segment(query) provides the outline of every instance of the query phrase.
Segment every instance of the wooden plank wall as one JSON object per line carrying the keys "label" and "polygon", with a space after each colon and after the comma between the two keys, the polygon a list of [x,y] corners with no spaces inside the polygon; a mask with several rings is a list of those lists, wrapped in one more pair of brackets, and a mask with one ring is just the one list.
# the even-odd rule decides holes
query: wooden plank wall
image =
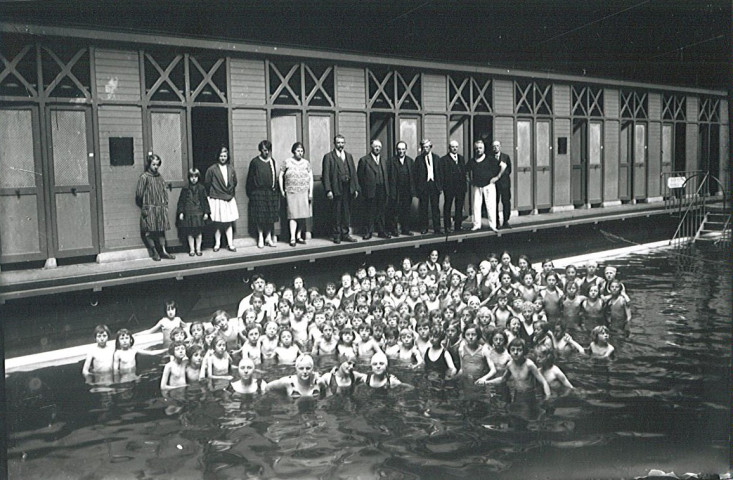
{"label": "wooden plank wall", "polygon": [[235,195],[240,215],[235,225],[237,238],[248,236],[249,221],[248,209],[249,203],[245,187],[250,161],[258,155],[257,146],[260,141],[267,138],[267,119],[265,110],[249,109],[233,109],[232,114],[233,149],[236,155],[235,166],[238,180],[238,184]]}
{"label": "wooden plank wall", "polygon": [[620,124],[618,120],[619,114],[619,92],[617,89],[605,88],[603,93],[604,97],[604,113],[606,118],[611,120],[604,121],[604,134],[603,179],[604,183],[603,194],[603,203],[619,201],[619,136]]}
{"label": "wooden plank wall", "polygon": [[619,181],[618,177],[619,165],[619,133],[620,125],[618,120],[606,120],[603,127],[604,133],[604,163],[603,176],[604,180],[603,199],[604,203],[619,201]]}
{"label": "wooden plank wall", "polygon": [[424,137],[431,140],[433,147],[433,151],[436,155],[443,156],[448,153],[448,139],[447,118],[443,115],[426,115],[424,119]]}
{"label": "wooden plank wall", "polygon": [[[516,156],[514,132],[514,117],[495,117],[494,122],[494,139],[501,142],[501,151],[508,154],[512,163],[513,167],[516,167]],[[512,196],[511,194],[512,209],[516,210],[517,203],[516,186],[516,168],[513,169],[511,181]],[[491,145],[486,145],[486,153],[490,154]]]}
{"label": "wooden plank wall", "polygon": [[367,140],[367,122],[365,113],[349,112],[341,112],[338,119],[339,123],[339,130],[346,140],[346,150],[353,155],[355,163],[358,163],[358,159],[367,153],[368,149]]}
{"label": "wooden plank wall", "polygon": [[[423,103],[423,109],[429,111],[445,112],[447,109],[447,79],[445,75],[427,74],[422,75]],[[435,148],[435,141],[433,141],[434,146]]]}
{"label": "wooden plank wall", "polygon": [[[492,81],[494,90],[493,93],[493,105],[495,113],[502,114],[514,114],[514,81],[499,79]],[[504,142],[502,139],[502,145]]]}
{"label": "wooden plank wall", "polygon": [[265,65],[263,60],[256,60],[238,59],[231,59],[230,68],[231,75],[230,84],[232,103],[236,105],[241,105],[260,106],[265,104],[266,100],[265,71]]}
{"label": "wooden plank wall", "polygon": [[366,107],[366,95],[365,68],[339,67],[336,68],[336,102],[339,107],[343,109],[362,109]]}
{"label": "wooden plank wall", "polygon": [[648,104],[649,108],[649,125],[647,150],[648,154],[647,181],[647,198],[657,197],[661,195],[661,180],[660,176],[662,167],[661,150],[661,94],[651,92],[649,96]]}
{"label": "wooden plank wall", "polygon": [[[553,197],[552,202],[554,207],[568,206],[572,204],[570,183],[571,179],[570,147],[571,127],[570,118],[561,118],[570,116],[571,103],[570,87],[567,85],[561,85],[555,84],[553,87],[553,112],[555,116],[554,122],[554,134],[552,147],[554,152],[553,181]],[[562,155],[557,151],[558,139],[562,137],[566,138],[568,146],[566,154]]]}
{"label": "wooden plank wall", "polygon": [[138,52],[133,51],[94,49],[97,94],[100,101],[105,102],[140,101],[140,78]]}
{"label": "wooden plank wall", "polygon": [[[134,196],[138,179],[144,170],[144,160],[142,111],[140,107],[101,105],[98,109],[102,203],[101,207],[103,222],[104,244],[100,247],[103,251],[141,246],[139,219],[140,212],[135,203]],[[134,164],[130,166],[110,166],[109,137],[133,137]]]}

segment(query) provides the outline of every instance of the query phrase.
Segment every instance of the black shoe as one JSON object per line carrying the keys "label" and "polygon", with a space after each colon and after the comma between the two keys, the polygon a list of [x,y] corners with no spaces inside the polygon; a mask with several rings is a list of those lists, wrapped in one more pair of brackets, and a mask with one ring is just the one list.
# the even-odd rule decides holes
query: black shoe
{"label": "black shoe", "polygon": [[378,235],[379,238],[388,239],[389,239],[392,237],[389,233],[385,232],[380,232]]}
{"label": "black shoe", "polygon": [[423,229],[421,232],[422,235],[424,235],[428,233],[428,229]]}
{"label": "black shoe", "polygon": [[364,241],[365,240],[368,240],[372,238],[372,233],[368,233],[366,234],[362,237]]}
{"label": "black shoe", "polygon": [[456,226],[454,229],[455,232],[459,232],[463,230],[464,230],[462,226],[458,225],[460,226]]}
{"label": "black shoe", "polygon": [[161,258],[157,251],[153,253],[151,257],[153,261],[161,261]]}
{"label": "black shoe", "polygon": [[168,259],[171,260],[175,259],[175,255],[173,255],[167,252],[168,251],[164,251],[160,253],[160,258],[164,259]]}
{"label": "black shoe", "polygon": [[341,238],[340,237],[337,237],[333,238],[333,243],[338,244],[342,243],[341,242]]}
{"label": "black shoe", "polygon": [[355,238],[349,235],[347,235],[342,238],[343,240],[344,241],[352,243],[356,243],[358,240]]}
{"label": "black shoe", "polygon": [[502,226],[502,228],[507,229],[511,229],[512,227],[508,222],[504,222]]}
{"label": "black shoe", "polygon": [[297,243],[302,244],[306,244],[306,240],[302,238],[298,238],[296,239]]}
{"label": "black shoe", "polygon": [[393,231],[388,233],[393,237],[399,237],[399,233],[397,231]]}

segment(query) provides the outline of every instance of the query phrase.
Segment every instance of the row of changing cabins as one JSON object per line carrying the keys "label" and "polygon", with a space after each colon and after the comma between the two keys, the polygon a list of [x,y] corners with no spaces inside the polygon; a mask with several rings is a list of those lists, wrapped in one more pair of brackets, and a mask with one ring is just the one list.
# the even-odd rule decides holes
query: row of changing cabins
{"label": "row of changing cabins", "polygon": [[[274,159],[285,159],[294,140],[303,141],[319,186],[322,155],[332,148],[332,137],[339,132],[347,138],[347,149],[357,158],[367,153],[370,139],[379,138],[390,154],[397,140],[407,141],[410,156],[416,156],[420,138],[430,138],[438,155],[446,153],[449,140],[457,139],[465,156],[470,156],[474,140],[500,140],[513,162],[513,210],[520,215],[661,200],[669,194],[663,177],[670,172],[708,171],[727,185],[729,162],[729,116],[725,92],[625,82],[613,80],[268,46],[224,41],[0,22],[0,212],[0,265],[39,261],[51,267],[56,261],[96,255],[99,262],[121,251],[142,248],[134,189],[147,151],[153,150],[163,158],[162,173],[169,184],[171,204],[175,204],[189,168],[204,170],[215,161],[219,145],[229,145],[240,184],[236,194],[241,215],[235,226],[239,242],[250,241],[244,181],[259,140],[272,139]],[[316,233],[323,232],[323,204],[317,186],[314,221]],[[168,234],[174,242],[177,234],[174,228]]]}

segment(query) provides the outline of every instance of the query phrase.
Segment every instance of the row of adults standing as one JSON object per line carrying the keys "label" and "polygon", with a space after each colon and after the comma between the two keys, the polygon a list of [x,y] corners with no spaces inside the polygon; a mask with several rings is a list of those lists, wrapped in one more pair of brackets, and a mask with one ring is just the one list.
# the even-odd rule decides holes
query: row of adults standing
{"label": "row of adults standing", "polygon": [[[434,233],[462,230],[464,200],[469,186],[472,190],[473,231],[481,228],[482,206],[486,207],[489,229],[497,230],[498,202],[503,206],[503,227],[509,227],[511,162],[498,141],[492,142],[493,156],[486,155],[483,141],[474,142],[475,155],[467,161],[458,153],[459,143],[451,140],[448,154],[440,157],[432,153],[432,143],[426,139],[421,142],[421,153],[414,160],[407,155],[407,145],[403,140],[396,144],[396,155],[384,159],[380,140],[372,140],[368,154],[355,163],[352,154],[345,150],[346,138],[338,134],[334,139],[334,148],[322,158],[322,181],[328,204],[328,217],[331,237],[334,243],[358,241],[351,235],[352,201],[362,195],[366,217],[363,239],[369,240],[375,233],[384,239],[400,235],[412,235],[411,206],[414,197],[418,197],[419,227],[422,234],[428,233],[428,210],[431,214]],[[282,162],[279,169],[271,155],[272,143],[265,139],[258,144],[259,155],[251,160],[245,189],[250,201],[249,221],[257,231],[259,248],[276,246],[274,224],[279,221],[281,196],[286,202],[291,246],[306,242],[305,221],[313,215],[314,178],[310,163],[304,156],[304,145],[299,141],[292,145],[291,157]],[[221,147],[216,162],[206,170],[203,186],[199,182],[199,170],[189,170],[189,185],[181,191],[176,214],[177,225],[188,233],[190,255],[201,255],[201,230],[208,222],[214,225],[214,253],[220,250],[224,233],[229,251],[236,251],[233,241],[233,224],[240,217],[235,197],[237,176],[226,147]],[[167,251],[165,232],[170,228],[168,217],[168,194],[165,181],[158,171],[163,159],[150,151],[146,158],[146,169],[139,179],[136,191],[136,202],[141,209],[140,229],[143,240],[154,260],[176,258]],[[441,229],[440,194],[444,197]]]}
{"label": "row of adults standing", "polygon": [[[499,228],[498,201],[502,203],[502,228],[509,228],[511,189],[511,164],[509,156],[502,152],[499,140],[492,143],[493,155],[486,155],[483,141],[474,142],[475,154],[468,162],[458,153],[460,146],[457,141],[450,141],[448,154],[440,157],[432,153],[432,143],[426,138],[421,143],[421,153],[414,160],[407,155],[407,144],[403,141],[396,143],[396,155],[390,158],[383,158],[381,141],[372,140],[368,154],[360,158],[356,167],[352,155],[345,150],[345,138],[338,134],[334,140],[334,149],[323,157],[323,186],[330,204],[331,235],[334,243],[357,241],[350,235],[352,201],[362,195],[366,219],[363,239],[368,240],[375,234],[385,239],[400,235],[414,235],[412,228],[417,227],[423,235],[429,232],[428,212],[430,212],[434,232],[439,234],[462,230],[464,200],[470,184],[472,191],[473,231],[481,228],[482,206],[486,206],[489,228],[493,230]],[[418,198],[418,226],[411,221],[411,204],[414,197]],[[441,229],[440,194],[444,197]]]}

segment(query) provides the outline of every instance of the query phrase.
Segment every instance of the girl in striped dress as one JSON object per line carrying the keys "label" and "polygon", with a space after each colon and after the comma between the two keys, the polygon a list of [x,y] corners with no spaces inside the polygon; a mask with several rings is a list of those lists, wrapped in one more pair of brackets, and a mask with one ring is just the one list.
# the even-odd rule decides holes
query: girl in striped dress
{"label": "girl in striped dress", "polygon": [[159,171],[162,161],[160,157],[150,151],[146,157],[146,167],[145,171],[138,180],[136,191],[136,203],[141,209],[140,226],[142,238],[154,261],[159,261],[163,258],[172,260],[176,257],[167,252],[165,236],[165,231],[170,228],[168,216],[168,194],[165,181]]}

